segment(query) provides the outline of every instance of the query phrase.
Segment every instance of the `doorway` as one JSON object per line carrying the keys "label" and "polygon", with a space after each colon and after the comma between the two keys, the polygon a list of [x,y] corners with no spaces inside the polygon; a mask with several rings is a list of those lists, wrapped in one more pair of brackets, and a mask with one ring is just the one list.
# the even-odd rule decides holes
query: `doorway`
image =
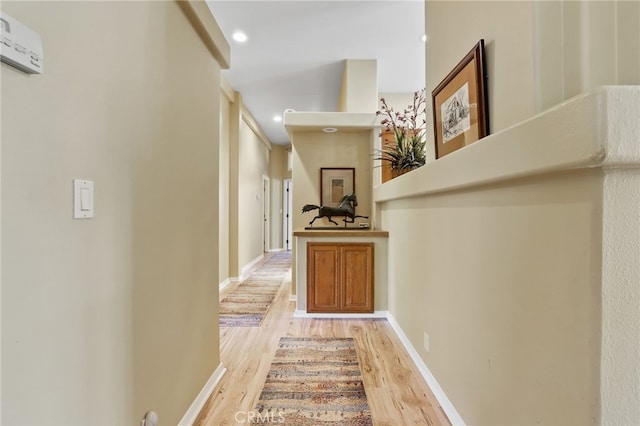
{"label": "doorway", "polygon": [[283,245],[285,250],[292,250],[292,241],[292,179],[284,179],[283,186]]}
{"label": "doorway", "polygon": [[269,214],[270,186],[270,178],[263,175],[263,192],[262,196],[263,200],[262,206],[263,210],[262,212],[263,226],[262,225],[263,233],[263,252],[265,253],[270,250],[270,246],[269,239],[270,241],[269,222]]}

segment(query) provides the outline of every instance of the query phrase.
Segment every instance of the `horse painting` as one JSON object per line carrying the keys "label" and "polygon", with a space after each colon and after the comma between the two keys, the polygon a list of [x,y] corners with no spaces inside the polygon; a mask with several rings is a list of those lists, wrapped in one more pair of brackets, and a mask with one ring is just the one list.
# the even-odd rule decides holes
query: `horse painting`
{"label": "horse painting", "polygon": [[345,228],[348,223],[354,223],[356,218],[368,218],[368,216],[355,215],[355,207],[358,206],[356,197],[354,193],[342,197],[338,207],[328,206],[319,206],[312,204],[307,204],[302,209],[303,213],[318,209],[318,214],[309,224],[311,227],[317,218],[327,217],[330,222],[336,225],[339,224],[332,219],[333,216],[344,216]]}

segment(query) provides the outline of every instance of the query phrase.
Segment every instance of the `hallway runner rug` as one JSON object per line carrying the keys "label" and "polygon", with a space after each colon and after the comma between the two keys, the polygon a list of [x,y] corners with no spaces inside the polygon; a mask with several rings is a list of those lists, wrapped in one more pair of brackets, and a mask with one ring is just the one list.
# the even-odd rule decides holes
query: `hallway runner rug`
{"label": "hallway runner rug", "polygon": [[266,260],[220,302],[219,309],[219,327],[258,327],[264,318],[278,290],[291,266],[291,252],[283,251],[269,254]]}
{"label": "hallway runner rug", "polygon": [[350,338],[296,338],[282,337],[279,341],[275,356],[259,399],[254,410],[256,416],[253,423],[257,424],[268,420],[282,424],[291,425],[372,425],[371,417],[358,361],[354,340]]}

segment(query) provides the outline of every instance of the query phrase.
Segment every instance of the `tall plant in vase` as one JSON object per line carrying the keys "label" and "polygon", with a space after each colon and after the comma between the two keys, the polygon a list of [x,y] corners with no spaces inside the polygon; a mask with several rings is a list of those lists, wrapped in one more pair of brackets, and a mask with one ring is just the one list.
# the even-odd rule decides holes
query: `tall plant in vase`
{"label": "tall plant in vase", "polygon": [[377,156],[373,159],[388,163],[394,176],[413,170],[424,165],[426,161],[426,154],[425,150],[426,144],[425,137],[426,119],[425,113],[426,105],[425,94],[426,88],[414,92],[413,103],[409,105],[402,111],[395,111],[393,107],[389,107],[385,99],[381,98],[381,109],[375,114],[382,117],[381,123],[382,127],[381,136],[389,132],[393,138],[391,142],[376,150]]}

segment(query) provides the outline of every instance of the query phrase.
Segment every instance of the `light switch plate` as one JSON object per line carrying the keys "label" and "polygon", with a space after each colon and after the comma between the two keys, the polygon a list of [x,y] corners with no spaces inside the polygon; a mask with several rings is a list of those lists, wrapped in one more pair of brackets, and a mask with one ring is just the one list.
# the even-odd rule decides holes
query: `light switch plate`
{"label": "light switch plate", "polygon": [[73,179],[74,193],[74,219],[79,219],[94,218],[94,185],[93,181],[78,179]]}

